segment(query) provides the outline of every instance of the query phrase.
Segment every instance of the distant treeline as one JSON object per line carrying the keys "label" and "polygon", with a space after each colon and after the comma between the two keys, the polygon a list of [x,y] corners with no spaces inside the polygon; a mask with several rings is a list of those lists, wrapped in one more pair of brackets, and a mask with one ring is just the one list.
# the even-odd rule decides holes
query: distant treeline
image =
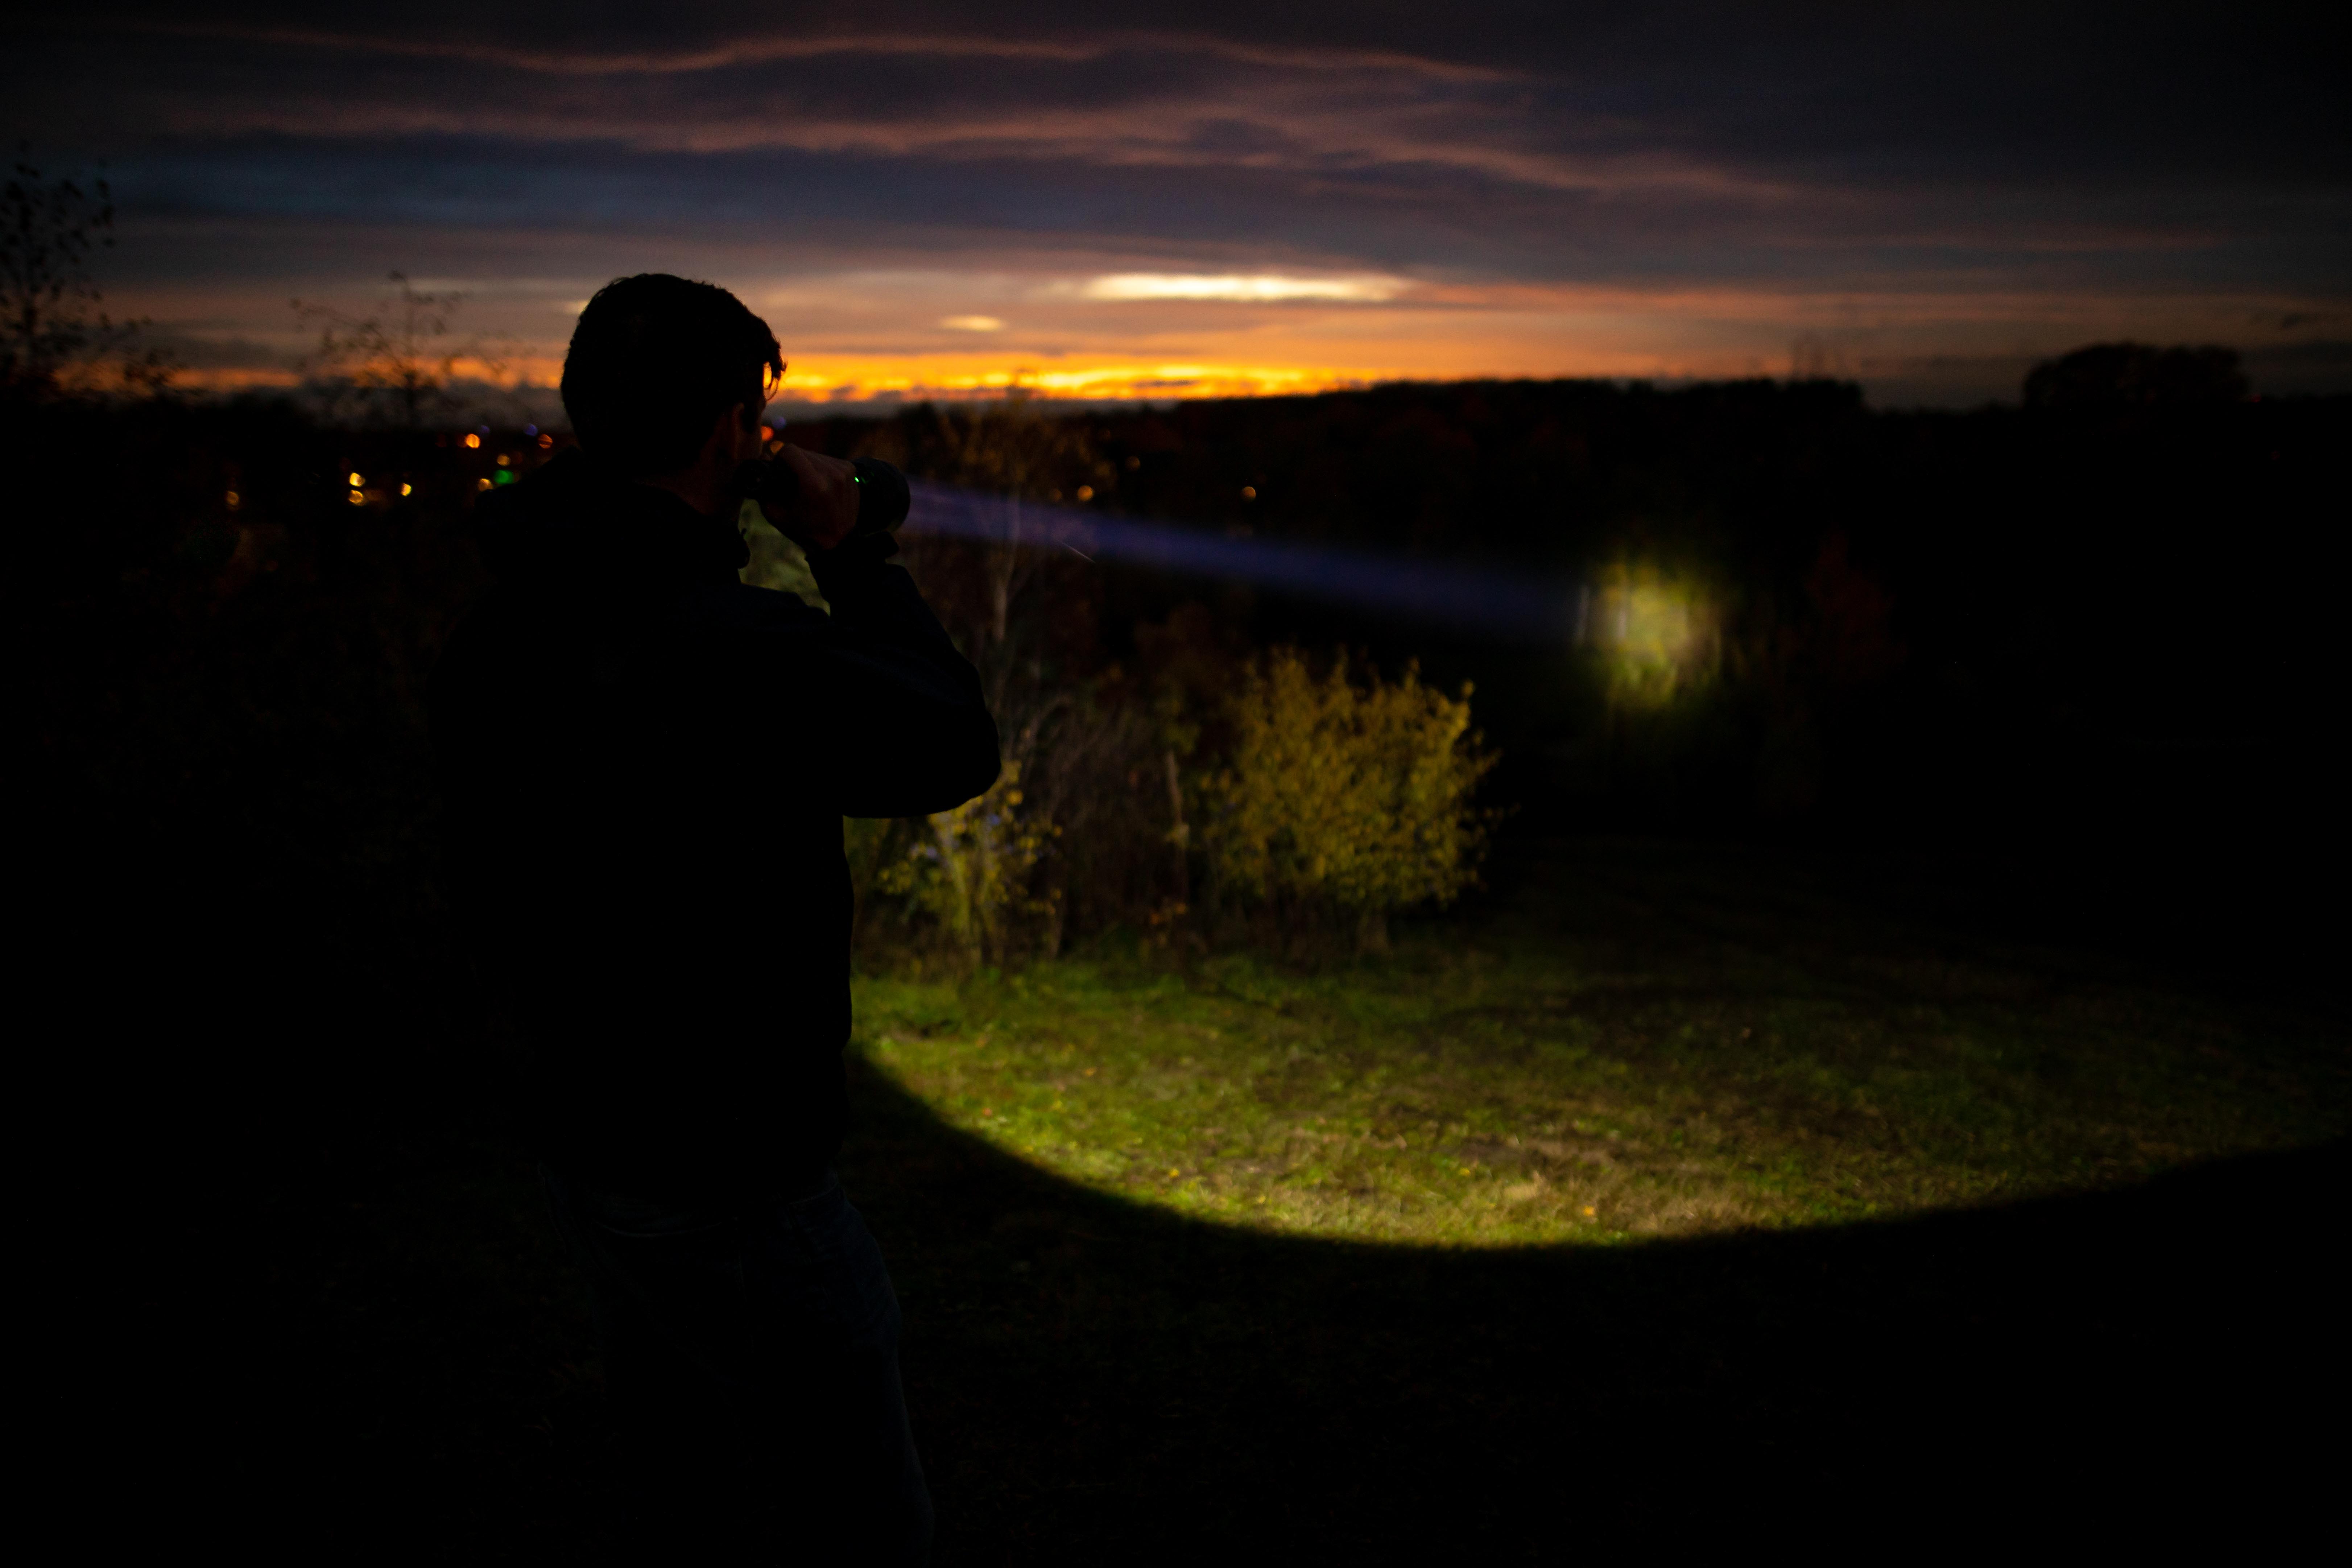
{"label": "distant treeline", "polygon": [[[2029,381],[2027,406],[1964,412],[1874,412],[1852,384],[1750,382],[1669,389],[1583,382],[1403,384],[1320,396],[1198,403],[1128,414],[1046,416],[1058,458],[1019,477],[1030,493],[1139,516],[1600,584],[1650,582],[1684,596],[1705,625],[1673,700],[1630,704],[1613,696],[1605,637],[1580,648],[1529,648],[1228,584],[1112,570],[1073,597],[1105,659],[1132,658],[1135,634],[1189,601],[1209,606],[1243,643],[1362,647],[1392,668],[1412,657],[1439,685],[1475,679],[1478,721],[1505,756],[1496,795],[1560,826],[1854,826],[1934,837],[2160,834],[2174,844],[2326,815],[2308,759],[2326,745],[2341,700],[2340,587],[2352,399],[2249,400],[2227,353],[2113,346],[2052,362]],[[878,450],[940,478],[986,483],[959,455],[971,416],[923,407],[882,423],[844,418],[793,427],[795,438],[843,451]]]}
{"label": "distant treeline", "polygon": [[[2219,361],[2105,351],[2043,374],[2027,407],[1961,413],[1874,413],[1848,384],[1757,382],[1669,389],[1578,382],[1431,384],[1108,414],[1001,405],[795,424],[793,439],[889,457],[938,479],[1146,518],[1587,584],[1599,607],[1585,642],[1536,647],[1260,591],[964,541],[910,539],[906,557],[990,681],[1021,775],[1023,819],[1059,829],[1024,891],[1053,942],[1183,905],[1222,909],[1203,808],[1247,784],[1227,706],[1251,660],[1286,644],[1395,679],[1414,658],[1431,690],[1475,685],[1470,720],[1499,759],[1478,797],[1507,835],[1622,830],[1799,833],[2002,849],[2094,846],[2158,878],[2201,860],[2322,868],[2341,837],[2330,757],[2345,668],[2338,607],[2352,399],[2251,401]],[[431,799],[421,695],[442,638],[485,584],[466,532],[471,497],[546,458],[539,432],[328,429],[286,404],[89,403],[49,398],[15,402],[0,423],[17,526],[10,589],[38,843],[75,867],[76,897],[157,888],[383,920],[430,900]],[[919,837],[866,846],[887,859]]]}

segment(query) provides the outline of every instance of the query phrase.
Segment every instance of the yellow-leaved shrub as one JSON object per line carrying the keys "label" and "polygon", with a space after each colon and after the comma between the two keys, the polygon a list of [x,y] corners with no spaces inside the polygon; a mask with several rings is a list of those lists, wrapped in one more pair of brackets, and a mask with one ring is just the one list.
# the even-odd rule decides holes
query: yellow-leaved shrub
{"label": "yellow-leaved shrub", "polygon": [[936,921],[940,931],[968,967],[1008,957],[1011,924],[1018,916],[1048,913],[1042,900],[1030,892],[1030,873],[1055,832],[1050,823],[1023,816],[1019,763],[1008,761],[989,791],[956,808],[929,816],[924,832],[910,838],[901,855],[879,868],[873,883],[880,892],[903,897]]}
{"label": "yellow-leaved shrub", "polygon": [[1384,946],[1386,915],[1418,904],[1448,902],[1474,882],[1486,836],[1486,816],[1472,803],[1476,784],[1496,761],[1470,727],[1469,685],[1455,698],[1422,683],[1413,665],[1391,684],[1369,668],[1358,675],[1343,654],[1319,674],[1296,648],[1281,647],[1248,664],[1228,705],[1233,736],[1228,762],[1201,781],[1205,815],[1200,837],[1222,892],[1274,909],[1287,925],[1329,913],[1352,923],[1360,947]]}

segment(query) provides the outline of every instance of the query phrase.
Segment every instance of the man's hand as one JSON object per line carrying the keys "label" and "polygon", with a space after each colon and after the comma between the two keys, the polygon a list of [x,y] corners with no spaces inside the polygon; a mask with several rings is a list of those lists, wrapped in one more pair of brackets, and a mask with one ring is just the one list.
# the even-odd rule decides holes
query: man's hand
{"label": "man's hand", "polygon": [[797,493],[791,505],[779,508],[763,501],[761,508],[772,525],[812,554],[830,550],[851,533],[859,514],[859,491],[853,465],[848,461],[818,454],[788,442],[782,444],[773,460],[789,466],[798,479]]}

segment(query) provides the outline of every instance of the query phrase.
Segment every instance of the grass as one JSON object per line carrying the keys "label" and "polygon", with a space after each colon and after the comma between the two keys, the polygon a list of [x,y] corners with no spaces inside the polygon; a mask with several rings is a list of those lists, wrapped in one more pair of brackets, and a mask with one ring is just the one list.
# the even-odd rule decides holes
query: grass
{"label": "grass", "polygon": [[1706,872],[1708,923],[1694,926],[1670,851],[1591,845],[1551,853],[1515,893],[1480,917],[1408,933],[1391,957],[1316,973],[1241,955],[1185,964],[1118,947],[961,984],[869,976],[856,987],[861,1050],[946,1121],[1030,1163],[1097,1190],[1250,1228],[1408,1243],[1471,1246],[1611,1241],[1894,1215],[2127,1183],[2198,1159],[2309,1143],[2341,1131],[2348,1095],[2341,1051],[2312,1050],[2297,1026],[2041,954],[1874,921],[1779,881]]}

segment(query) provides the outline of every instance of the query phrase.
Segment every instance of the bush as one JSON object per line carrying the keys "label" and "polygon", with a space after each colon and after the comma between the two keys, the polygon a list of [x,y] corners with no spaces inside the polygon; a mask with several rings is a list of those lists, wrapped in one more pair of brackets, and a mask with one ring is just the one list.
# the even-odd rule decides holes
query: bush
{"label": "bush", "polygon": [[[1151,945],[1197,950],[1210,941],[1242,937],[1243,916],[1297,952],[1338,923],[1363,948],[1384,946],[1386,915],[1412,904],[1446,902],[1473,879],[1485,828],[1468,796],[1490,763],[1468,731],[1467,690],[1451,700],[1408,673],[1400,683],[1352,679],[1343,659],[1328,683],[1310,678],[1296,651],[1248,663],[1241,630],[1196,604],[1175,608],[1162,624],[1131,623],[1133,662],[1113,658],[1105,574],[1013,505],[984,519],[992,531],[908,536],[901,556],[956,644],[975,665],[1003,742],[1006,778],[984,801],[926,820],[849,827],[861,952],[870,963],[1009,964],[1125,927]],[[1018,409],[924,409],[873,428],[818,433],[844,448],[904,464],[915,477],[1047,505],[1086,504],[1130,471],[1103,458],[1085,425]],[[803,569],[754,527],[750,580],[805,594]],[[1285,781],[1303,770],[1319,787],[1294,797]]]}
{"label": "bush", "polygon": [[1270,909],[1296,946],[1331,916],[1352,928],[1359,950],[1384,948],[1387,916],[1415,904],[1445,904],[1475,882],[1487,823],[1471,803],[1474,789],[1495,760],[1470,729],[1469,685],[1454,699],[1421,683],[1413,665],[1392,685],[1371,670],[1356,679],[1344,655],[1319,677],[1297,650],[1283,647],[1249,664],[1231,704],[1231,761],[1203,780],[1202,839],[1221,891]]}
{"label": "bush", "polygon": [[873,838],[885,825],[852,824],[848,841],[853,858],[878,862],[870,875],[874,890],[904,900],[908,910],[926,916],[965,971],[1019,956],[1029,944],[1022,941],[1021,924],[1053,914],[1054,896],[1031,892],[1032,872],[1055,829],[1047,821],[1022,819],[1021,764],[1008,761],[995,784],[980,797],[908,826],[897,855]]}

